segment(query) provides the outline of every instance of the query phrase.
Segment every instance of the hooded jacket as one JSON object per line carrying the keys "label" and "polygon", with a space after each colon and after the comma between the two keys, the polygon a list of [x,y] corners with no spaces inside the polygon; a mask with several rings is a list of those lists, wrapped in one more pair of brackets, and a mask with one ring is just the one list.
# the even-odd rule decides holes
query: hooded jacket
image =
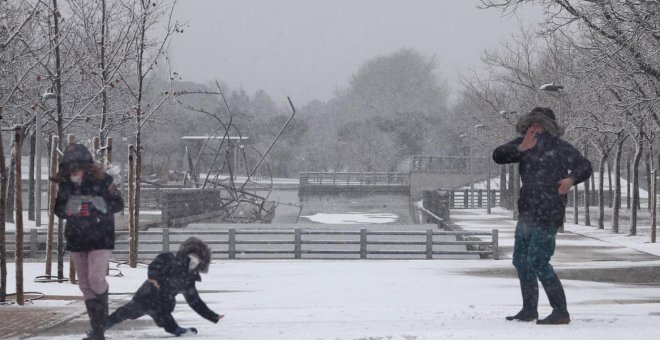
{"label": "hooded jacket", "polygon": [[[79,186],[67,179],[59,182],[55,206],[55,215],[66,220],[65,231],[66,247],[67,251],[87,251],[103,249],[114,249],[115,232],[114,213],[120,212],[125,206],[120,192],[113,183],[113,177],[105,173],[98,179],[90,174],[85,174],[83,181]],[[71,164],[93,164],[93,158],[87,149],[79,144],[72,144],[65,150],[60,166]]]}
{"label": "hooded jacket", "polygon": [[566,195],[560,195],[558,189],[560,180],[569,176],[573,178],[574,184],[578,184],[589,178],[592,172],[591,163],[585,158],[569,143],[552,133],[546,132],[537,136],[537,144],[530,149],[523,152],[516,148],[523,142],[523,137],[519,137],[495,149],[493,153],[493,159],[497,164],[519,163],[519,171],[522,183],[518,202],[519,220],[531,226],[547,228],[558,228],[563,224],[566,201]]}
{"label": "hooded jacket", "polygon": [[[148,278],[157,281],[160,287],[158,288],[148,280],[143,283],[133,297],[133,301],[146,310],[154,312],[161,315],[166,315],[171,314],[175,307],[176,303],[176,295],[182,292],[186,301],[194,311],[206,319],[213,322],[218,322],[219,316],[209,308],[200,297],[195,285],[196,282],[201,281],[201,277],[199,273],[199,268],[191,270],[189,268],[190,259],[185,252],[180,252],[176,254],[168,252],[160,254],[148,265]],[[205,258],[201,258],[203,263]]]}

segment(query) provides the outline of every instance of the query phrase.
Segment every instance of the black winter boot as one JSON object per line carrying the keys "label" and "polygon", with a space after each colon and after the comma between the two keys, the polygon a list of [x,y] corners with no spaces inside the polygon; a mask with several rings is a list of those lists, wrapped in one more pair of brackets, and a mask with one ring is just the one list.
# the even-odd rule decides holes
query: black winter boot
{"label": "black winter boot", "polygon": [[515,315],[511,316],[507,316],[506,319],[510,321],[517,320],[521,321],[528,322],[538,319],[538,313],[537,309],[538,303],[538,283],[536,279],[532,281],[526,281],[520,280],[521,293],[522,293],[523,306],[522,310]]}
{"label": "black winter boot", "polygon": [[566,324],[570,323],[570,316],[567,310],[567,306],[566,299],[563,287],[558,277],[555,275],[552,279],[541,281],[551,306],[553,309],[552,313],[547,317],[537,321],[537,324],[544,325],[553,325]]}
{"label": "black winter boot", "polygon": [[85,302],[90,320],[91,327],[91,331],[87,333],[87,337],[83,340],[105,340],[104,333],[104,326],[105,326],[108,314],[108,291],[102,294],[97,294],[95,298],[87,300]]}

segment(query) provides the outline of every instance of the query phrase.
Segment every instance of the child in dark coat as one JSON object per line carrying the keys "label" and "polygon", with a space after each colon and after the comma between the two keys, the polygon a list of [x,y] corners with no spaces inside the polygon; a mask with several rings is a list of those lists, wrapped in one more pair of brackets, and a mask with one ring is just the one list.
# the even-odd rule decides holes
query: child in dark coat
{"label": "child in dark coat", "polygon": [[211,252],[208,246],[201,240],[195,237],[191,237],[182,243],[177,253],[163,253],[157,256],[148,267],[148,278],[137,291],[130,302],[119,308],[109,316],[106,329],[127,319],[135,319],[148,314],[159,327],[163,327],[167,332],[178,336],[187,333],[197,333],[196,328],[183,328],[179,326],[172,316],[176,303],[176,295],[182,293],[190,307],[207,320],[216,323],[224,316],[215,313],[202,301],[195,286],[195,281],[201,281],[200,273],[207,273],[211,258]]}

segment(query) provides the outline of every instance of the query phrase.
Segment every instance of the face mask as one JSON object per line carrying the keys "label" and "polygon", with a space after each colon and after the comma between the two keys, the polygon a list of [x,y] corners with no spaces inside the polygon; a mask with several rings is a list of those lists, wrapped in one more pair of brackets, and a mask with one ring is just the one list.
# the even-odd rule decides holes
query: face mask
{"label": "face mask", "polygon": [[82,183],[83,177],[82,175],[78,176],[71,176],[70,179],[74,184],[80,185]]}
{"label": "face mask", "polygon": [[189,260],[190,258],[189,266],[189,270],[191,271],[195,269],[199,266],[200,260],[196,255],[190,254],[188,256]]}

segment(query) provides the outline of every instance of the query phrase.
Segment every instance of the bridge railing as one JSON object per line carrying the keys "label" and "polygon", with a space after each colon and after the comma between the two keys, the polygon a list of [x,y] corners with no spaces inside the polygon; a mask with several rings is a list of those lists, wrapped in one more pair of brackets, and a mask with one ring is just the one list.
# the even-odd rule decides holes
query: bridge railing
{"label": "bridge railing", "polygon": [[450,197],[450,209],[457,209],[480,208],[486,208],[488,205],[488,201],[490,198],[490,207],[501,206],[502,200],[499,189],[492,190],[488,191],[483,189],[476,189],[473,191],[469,189],[448,189]]}
{"label": "bridge railing", "polygon": [[406,172],[301,172],[299,177],[301,185],[316,185],[339,186],[374,186],[378,185],[397,186],[408,186],[410,182],[410,175]]}
{"label": "bridge railing", "polygon": [[[194,230],[182,230],[140,231],[138,260],[149,261],[162,252],[178,249],[179,244],[192,235],[202,238],[211,247],[213,259],[303,259],[307,258],[322,259],[340,258],[345,259],[375,259],[379,258],[398,259],[431,259],[439,255],[474,255],[482,257],[491,255],[497,260],[497,232],[441,231],[430,229],[423,231],[370,231],[366,229],[351,231],[329,230],[307,230],[299,228],[290,230],[244,230],[230,229],[222,231]],[[23,247],[25,256],[29,258],[45,258],[46,231],[32,229],[24,241]],[[117,259],[128,259],[128,231],[117,231],[113,257]],[[7,253],[10,258],[14,256],[16,247],[14,233],[7,234]],[[491,236],[493,241],[467,239],[472,236]],[[450,241],[444,240],[442,236],[455,236]]]}
{"label": "bridge railing", "polygon": [[490,158],[473,156],[436,156],[414,155],[411,164],[411,172],[430,172],[450,174],[466,174],[471,172],[474,174],[484,174],[488,173],[488,168],[496,169],[494,162]]}

